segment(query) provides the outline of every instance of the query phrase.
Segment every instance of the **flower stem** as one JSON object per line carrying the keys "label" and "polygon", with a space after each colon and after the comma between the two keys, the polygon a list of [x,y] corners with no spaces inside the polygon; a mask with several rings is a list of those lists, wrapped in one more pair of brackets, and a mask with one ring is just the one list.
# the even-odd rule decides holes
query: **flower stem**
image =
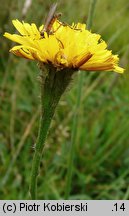
{"label": "flower stem", "polygon": [[73,72],[75,72],[73,70],[69,70],[65,69],[60,72],[55,70],[57,69],[52,66],[53,65],[48,66],[44,66],[44,65],[40,63],[41,75],[41,108],[42,106],[41,113],[40,123],[37,141],[36,143],[34,157],[33,156],[32,171],[31,175],[30,190],[31,198],[35,200],[36,198],[37,200],[37,179],[39,171],[40,163],[42,156],[43,150],[45,145],[45,141],[47,137],[47,135],[55,110],[62,95],[69,84],[71,80]]}
{"label": "flower stem", "polygon": [[[83,84],[84,75],[83,72],[79,74],[78,88],[77,93],[77,100],[75,110],[75,114],[74,114],[72,130],[71,141],[71,145],[69,157],[68,164],[68,168],[66,182],[65,199],[69,199],[69,197],[71,189],[72,176],[73,170],[74,155],[75,151],[75,147],[77,134],[78,120],[79,115],[78,112],[80,105],[81,99],[81,95]],[[95,7],[97,0],[91,0],[90,5],[88,18],[87,23],[87,28],[89,29],[91,28],[94,14]]]}
{"label": "flower stem", "polygon": [[45,142],[50,125],[52,118],[47,118],[49,119],[41,117],[40,122],[39,130],[38,135],[37,141],[36,144],[35,151],[33,159],[32,167],[31,180],[30,189],[31,197],[33,200],[37,199],[37,178],[39,171],[40,163],[43,151],[45,144]]}
{"label": "flower stem", "polygon": [[40,163],[43,152],[48,131],[54,114],[55,109],[59,99],[57,94],[57,96],[56,96],[51,93],[51,88],[49,87],[53,85],[52,79],[51,81],[51,76],[53,76],[54,72],[53,70],[53,74],[50,72],[48,68],[42,67],[41,68],[41,110],[40,124],[39,127],[38,136],[35,147],[35,151],[32,164],[31,178],[30,185],[30,190],[31,198],[35,200],[36,198],[37,200],[37,179],[39,172]]}
{"label": "flower stem", "polygon": [[[53,106],[51,104],[52,100],[47,93],[47,91],[46,90],[44,95],[44,89],[41,88],[41,97],[42,109],[42,113],[41,115],[39,128],[37,142],[36,141],[35,151],[33,159],[32,168],[31,178],[30,189],[31,198],[35,200],[36,198],[37,200],[37,179],[39,171],[40,163],[43,151],[45,144],[45,142],[50,125],[53,117],[56,106],[57,105]],[[45,87],[43,86],[42,86],[43,88]],[[45,102],[46,101],[48,102]]]}

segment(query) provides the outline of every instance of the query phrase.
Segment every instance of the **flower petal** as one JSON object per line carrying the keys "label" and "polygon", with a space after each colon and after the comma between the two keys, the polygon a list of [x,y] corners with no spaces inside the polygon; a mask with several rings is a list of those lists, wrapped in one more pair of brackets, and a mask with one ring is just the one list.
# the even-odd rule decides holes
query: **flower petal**
{"label": "flower petal", "polygon": [[51,28],[51,34],[45,31],[44,34],[41,38],[40,32],[43,28],[43,25],[38,29],[34,23],[30,24],[18,21],[19,20],[13,20],[14,25],[21,35],[5,33],[4,36],[13,41],[21,45],[17,46],[10,50],[15,54],[22,57],[34,60],[34,59],[46,63],[50,62],[57,67],[61,69],[67,67],[72,68],[89,71],[91,70],[98,71],[115,71],[119,73],[123,73],[124,69],[118,66],[119,60],[118,55],[113,55],[111,51],[107,49],[107,44],[102,40],[100,35],[91,32],[86,29],[86,25],[81,23],[69,25],[62,23],[58,20],[55,21]]}

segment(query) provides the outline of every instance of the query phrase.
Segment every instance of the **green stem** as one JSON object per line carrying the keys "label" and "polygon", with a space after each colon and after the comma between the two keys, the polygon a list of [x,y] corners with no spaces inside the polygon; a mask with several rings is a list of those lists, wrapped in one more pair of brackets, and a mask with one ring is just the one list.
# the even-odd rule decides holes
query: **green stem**
{"label": "green stem", "polygon": [[56,108],[60,99],[60,98],[69,84],[71,80],[72,75],[74,71],[65,69],[60,72],[61,71],[56,71],[56,69],[51,65],[44,66],[44,65],[40,63],[40,68],[42,73],[41,76],[41,104],[42,106],[39,130],[38,135],[37,141],[36,143],[34,157],[33,156],[32,171],[31,175],[30,190],[31,198],[35,200],[36,198],[37,200],[37,179],[39,171],[40,163],[42,156],[43,151],[45,144],[45,139],[46,141],[48,131],[54,114]]}
{"label": "green stem", "polygon": [[[78,112],[80,105],[81,99],[81,95],[83,84],[83,72],[79,74],[79,78],[77,94],[77,100],[75,110],[75,114],[74,114],[72,130],[71,141],[71,145],[69,157],[68,164],[68,168],[66,182],[65,199],[69,199],[69,197],[71,189],[72,176],[73,170],[73,165],[75,149],[76,139],[77,135],[78,119],[79,115]],[[88,19],[87,24],[87,28],[90,29],[92,25],[92,22],[94,14],[95,7],[97,0],[91,0],[90,5]]]}
{"label": "green stem", "polygon": [[52,80],[54,72],[56,72],[53,70],[52,72],[53,67],[50,72],[49,69],[41,66],[41,108],[41,112],[40,123],[39,128],[37,141],[35,147],[35,151],[32,164],[31,178],[30,185],[30,190],[31,198],[35,200],[36,198],[37,200],[37,179],[39,172],[40,163],[42,156],[45,143],[47,136],[48,131],[55,111],[55,109],[59,100],[59,95],[55,96],[54,92],[52,90],[53,84],[53,80]]}
{"label": "green stem", "polygon": [[40,163],[43,151],[45,144],[45,142],[50,125],[52,118],[47,118],[49,119],[42,117],[41,116],[39,130],[37,141],[36,144],[35,151],[33,159],[32,168],[31,180],[30,189],[31,197],[33,200],[37,199],[37,178],[39,171]]}

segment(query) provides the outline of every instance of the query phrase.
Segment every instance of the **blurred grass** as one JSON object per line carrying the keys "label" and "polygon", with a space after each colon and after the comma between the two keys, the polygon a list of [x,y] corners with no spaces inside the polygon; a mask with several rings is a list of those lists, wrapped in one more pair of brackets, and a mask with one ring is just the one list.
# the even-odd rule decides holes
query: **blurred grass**
{"label": "blurred grass", "polygon": [[[121,65],[126,68],[126,72],[123,76],[108,72],[100,73],[92,72],[94,73],[85,72],[81,103],[79,110],[79,119],[76,138],[76,142],[71,195],[69,199],[129,199],[129,134],[128,130],[129,126],[129,72],[129,32],[128,28],[129,22],[129,4],[128,0],[120,0],[113,2],[110,0],[98,0],[93,23],[92,32],[97,32],[102,34],[102,38],[108,41],[109,47],[115,53],[120,53]],[[39,95],[38,70],[35,62],[30,62],[7,53],[12,43],[1,36],[0,39],[1,48],[0,57],[0,199],[29,199],[28,188],[33,153],[33,149],[37,134],[39,118]],[[76,76],[69,91],[64,95],[56,112],[46,145],[44,157],[41,166],[38,189],[39,199],[62,199],[65,193],[68,153],[70,149],[70,143],[72,123],[76,101],[78,81],[78,76]],[[24,18],[22,12],[24,1],[22,0],[5,1],[1,0],[0,9],[2,8],[0,16],[0,31],[1,35],[6,31],[13,33],[15,31],[10,21],[15,18],[22,19],[28,22],[35,22],[38,26],[42,23],[52,1],[34,0],[26,15]],[[63,13],[62,20],[69,23],[73,22],[86,22],[89,8],[89,0],[72,1],[60,1],[59,11]]]}

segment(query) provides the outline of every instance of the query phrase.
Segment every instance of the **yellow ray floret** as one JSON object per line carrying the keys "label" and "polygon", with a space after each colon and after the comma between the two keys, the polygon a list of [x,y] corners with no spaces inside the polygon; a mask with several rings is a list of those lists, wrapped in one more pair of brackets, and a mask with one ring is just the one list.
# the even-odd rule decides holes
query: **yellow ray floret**
{"label": "yellow ray floret", "polygon": [[5,33],[4,36],[9,39],[19,44],[18,46],[14,46],[10,51],[11,52],[18,56],[26,58],[31,60],[35,60],[40,61],[47,64],[51,63],[60,70],[66,67],[72,68],[76,70],[81,69],[79,70],[92,71],[114,71],[119,73],[123,73],[124,69],[118,66],[119,60],[118,55],[113,55],[111,51],[107,50],[107,44],[102,40],[100,35],[92,33],[86,29],[86,25],[81,23],[75,24],[71,26],[64,24],[57,20],[53,25],[51,30],[51,34],[44,32],[43,38],[40,34],[41,29],[42,31],[43,25],[38,29],[35,24],[32,23],[31,25],[27,23],[21,22],[17,20],[12,20],[13,24],[18,31],[19,31],[20,35],[14,34]]}

